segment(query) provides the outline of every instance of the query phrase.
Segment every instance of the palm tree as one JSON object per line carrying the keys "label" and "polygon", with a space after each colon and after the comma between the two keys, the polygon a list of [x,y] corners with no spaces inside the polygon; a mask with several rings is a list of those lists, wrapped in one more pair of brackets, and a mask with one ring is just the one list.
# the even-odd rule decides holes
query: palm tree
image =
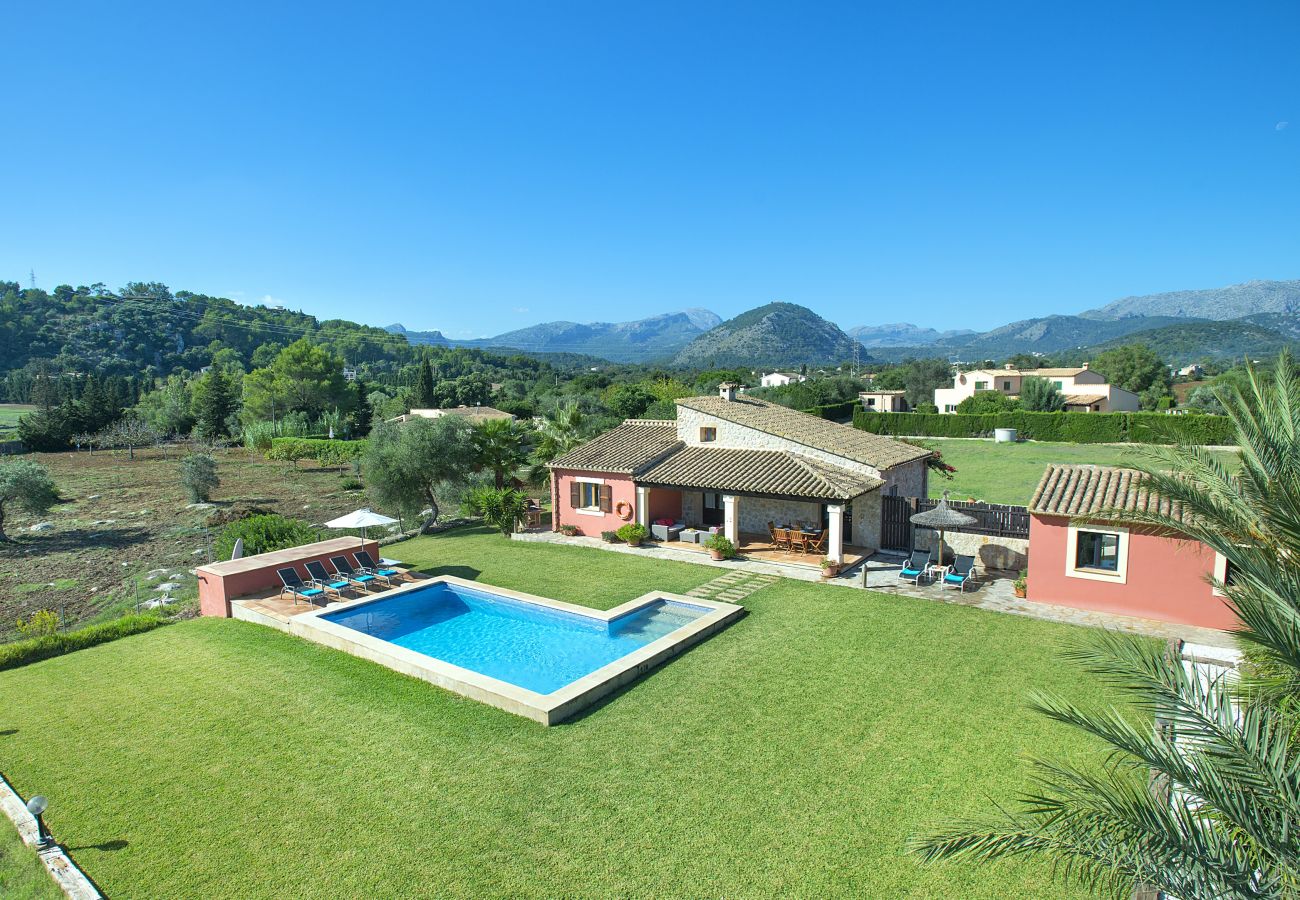
{"label": "palm tree", "polygon": [[1094,770],[1043,760],[1034,761],[1036,788],[1014,810],[983,824],[967,822],[917,840],[914,849],[927,859],[962,858],[985,860],[1024,854],[1051,858],[1065,876],[1117,895],[1137,889],[1163,891],[1183,899],[1300,897],[1300,654],[1300,386],[1290,358],[1283,353],[1269,379],[1251,369],[1244,389],[1224,388],[1217,397],[1235,425],[1241,450],[1237,473],[1200,447],[1146,448],[1140,466],[1152,490],[1182,507],[1159,513],[1113,515],[1138,525],[1178,531],[1204,543],[1229,560],[1228,584],[1219,585],[1243,624],[1237,634],[1249,660],[1239,684],[1188,673],[1180,659],[1138,639],[1109,634],[1068,654],[1133,700],[1137,710],[1154,718],[1135,722],[1131,711],[1087,710],[1055,698],[1037,696],[1033,704],[1043,714],[1102,739],[1109,764]]}
{"label": "palm tree", "polygon": [[473,440],[477,464],[480,468],[492,471],[494,475],[495,487],[499,490],[504,487],[506,476],[511,476],[528,461],[531,435],[526,427],[512,419],[501,418],[484,421],[473,426]]}
{"label": "palm tree", "polygon": [[560,403],[538,423],[532,465],[527,476],[531,482],[541,485],[548,484],[550,477],[548,463],[584,442],[588,437],[591,429],[584,415],[576,402]]}

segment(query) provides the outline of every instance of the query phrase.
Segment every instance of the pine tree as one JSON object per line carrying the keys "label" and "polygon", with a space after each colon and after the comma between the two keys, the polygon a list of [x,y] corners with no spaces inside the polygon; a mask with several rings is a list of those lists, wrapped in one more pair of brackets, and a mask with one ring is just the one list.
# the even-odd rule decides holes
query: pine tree
{"label": "pine tree", "polygon": [[204,437],[210,439],[228,435],[227,420],[234,411],[235,402],[230,383],[224,374],[214,367],[196,382],[193,389],[193,411],[195,419],[195,429]]}
{"label": "pine tree", "polygon": [[436,406],[434,383],[432,369],[427,359],[421,361],[418,374],[415,395],[416,408],[431,408]]}
{"label": "pine tree", "polygon": [[371,429],[373,412],[368,399],[368,390],[363,380],[359,378],[354,383],[357,394],[357,398],[354,416],[354,436],[359,438],[368,435]]}

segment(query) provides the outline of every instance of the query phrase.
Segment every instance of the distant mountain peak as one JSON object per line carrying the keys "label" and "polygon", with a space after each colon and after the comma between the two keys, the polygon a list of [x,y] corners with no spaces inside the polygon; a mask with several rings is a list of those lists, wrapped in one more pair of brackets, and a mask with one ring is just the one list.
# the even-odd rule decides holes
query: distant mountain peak
{"label": "distant mountain peak", "polygon": [[1148,316],[1166,316],[1220,320],[1230,320],[1261,313],[1300,314],[1300,280],[1256,280],[1219,288],[1177,291],[1125,297],[1080,315],[1094,319],[1113,319]]}
{"label": "distant mountain peak", "polygon": [[773,366],[840,362],[853,357],[855,342],[837,326],[803,306],[777,301],[752,309],[720,324],[694,340],[677,354],[674,363],[685,366]]}

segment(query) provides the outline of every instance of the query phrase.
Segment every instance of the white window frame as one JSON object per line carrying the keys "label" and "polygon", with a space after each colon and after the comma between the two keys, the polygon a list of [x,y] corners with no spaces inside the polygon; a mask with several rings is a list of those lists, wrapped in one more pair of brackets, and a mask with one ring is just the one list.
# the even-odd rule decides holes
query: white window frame
{"label": "white window frame", "polygon": [[[1130,539],[1129,529],[1125,527],[1096,524],[1098,525],[1069,526],[1068,531],[1065,557],[1065,575],[1069,577],[1123,584],[1127,582],[1127,569]],[[1078,537],[1080,532],[1118,535],[1117,569],[1113,572],[1088,568],[1078,568],[1077,561]]]}
{"label": "white window frame", "polygon": [[[1222,554],[1216,551],[1215,558],[1213,575],[1217,582],[1221,583],[1226,582],[1227,566],[1228,560]],[[1213,595],[1217,597],[1227,597],[1226,592],[1220,589],[1217,583],[1211,587]]]}
{"label": "white window frame", "polygon": [[[592,516],[602,517],[606,515],[599,507],[599,489],[596,492],[596,505],[593,507],[578,507],[574,509],[575,513]],[[579,483],[584,483],[596,485],[605,485],[605,480],[600,478],[581,476],[575,476],[573,480]]]}

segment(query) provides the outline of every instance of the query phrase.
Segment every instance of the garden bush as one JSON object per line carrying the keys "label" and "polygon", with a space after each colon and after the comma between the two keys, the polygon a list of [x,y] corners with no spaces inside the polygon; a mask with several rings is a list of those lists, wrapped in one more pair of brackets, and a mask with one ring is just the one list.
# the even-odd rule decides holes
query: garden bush
{"label": "garden bush", "polygon": [[38,637],[0,645],[0,670],[9,669],[68,653],[153,629],[167,623],[168,619],[156,614],[131,614],[112,621],[68,632],[47,634]]}
{"label": "garden bush", "polygon": [[1159,413],[1090,413],[1013,411],[989,415],[902,413],[870,413],[860,409],[854,412],[853,425],[858,429],[884,435],[903,437],[909,436],[975,438],[991,436],[996,428],[1015,428],[1021,438],[1050,442],[1095,443],[1176,443],[1180,441],[1209,445],[1229,445],[1234,440],[1231,422],[1223,416],[1200,415],[1175,416]]}
{"label": "garden bush", "polygon": [[821,418],[836,421],[843,421],[851,418],[860,406],[857,399],[814,406],[803,411]]}
{"label": "garden bush", "polygon": [[631,545],[635,545],[645,540],[649,535],[649,531],[645,526],[638,523],[628,523],[617,529],[616,534],[619,539]]}
{"label": "garden bush", "polygon": [[337,439],[300,437],[277,437],[272,439],[266,453],[266,459],[296,462],[303,459],[312,459],[323,465],[342,465],[359,459],[365,451],[368,442],[361,440],[352,441]]}
{"label": "garden bush", "polygon": [[181,484],[192,503],[208,502],[212,492],[221,483],[217,471],[217,462],[213,456],[203,453],[192,453],[181,460],[180,471]]}
{"label": "garden bush", "polygon": [[253,516],[228,524],[219,535],[214,546],[214,556],[220,560],[229,559],[237,540],[243,538],[244,554],[251,555],[279,550],[314,542],[320,538],[319,533],[305,522],[275,514]]}

